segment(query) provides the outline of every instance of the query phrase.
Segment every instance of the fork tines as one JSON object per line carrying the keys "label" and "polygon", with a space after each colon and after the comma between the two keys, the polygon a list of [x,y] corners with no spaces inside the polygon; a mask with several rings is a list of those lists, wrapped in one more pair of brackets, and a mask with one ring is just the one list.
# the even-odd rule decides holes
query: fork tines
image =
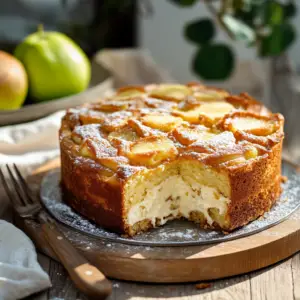
{"label": "fork tines", "polygon": [[15,164],[13,164],[13,168],[7,164],[6,163],[7,172],[9,180],[5,178],[5,173],[3,169],[4,168],[0,168],[0,176],[5,190],[9,198],[14,205],[21,205],[25,206],[25,205],[34,203],[34,201],[31,195],[31,193],[27,184],[24,178],[19,170]]}

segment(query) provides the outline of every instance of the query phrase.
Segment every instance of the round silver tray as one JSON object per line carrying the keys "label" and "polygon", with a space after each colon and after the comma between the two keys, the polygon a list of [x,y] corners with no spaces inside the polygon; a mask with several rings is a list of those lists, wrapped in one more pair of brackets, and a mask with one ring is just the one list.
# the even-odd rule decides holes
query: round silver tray
{"label": "round silver tray", "polygon": [[283,193],[271,210],[262,217],[230,233],[226,234],[218,231],[201,229],[197,225],[190,222],[181,220],[171,221],[163,226],[135,236],[131,238],[127,238],[102,228],[75,212],[67,205],[62,200],[62,195],[59,182],[60,180],[60,170],[56,169],[48,173],[43,179],[40,192],[42,201],[49,213],[58,221],[72,228],[85,234],[112,242],[117,242],[134,245],[159,246],[179,246],[202,245],[227,241],[243,237],[254,234],[273,226],[283,221],[299,208],[300,204],[300,176],[291,165],[283,162],[282,173],[288,177],[288,181],[283,185]]}

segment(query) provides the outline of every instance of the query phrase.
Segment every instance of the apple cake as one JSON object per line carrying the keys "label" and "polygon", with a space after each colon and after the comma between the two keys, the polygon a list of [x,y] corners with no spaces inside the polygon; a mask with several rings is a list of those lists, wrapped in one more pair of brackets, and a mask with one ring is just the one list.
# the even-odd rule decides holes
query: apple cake
{"label": "apple cake", "polygon": [[74,210],[107,229],[130,236],[164,224],[170,220],[182,218],[198,223],[203,228],[210,228],[227,232],[244,225],[262,215],[271,208],[281,192],[281,156],[284,118],[279,114],[273,114],[259,102],[247,94],[233,95],[224,90],[205,86],[198,83],[191,83],[186,85],[168,84],[124,87],[118,90],[115,95],[93,104],[87,104],[75,109],[69,109],[63,117],[59,135],[61,152],[61,179],[65,200]]}

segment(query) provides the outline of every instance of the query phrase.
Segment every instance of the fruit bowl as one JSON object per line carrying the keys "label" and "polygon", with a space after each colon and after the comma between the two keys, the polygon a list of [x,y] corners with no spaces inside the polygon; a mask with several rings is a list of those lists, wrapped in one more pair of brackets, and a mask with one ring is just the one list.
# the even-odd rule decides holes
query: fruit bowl
{"label": "fruit bowl", "polygon": [[105,95],[108,91],[112,89],[113,85],[113,81],[109,73],[106,69],[96,62],[92,62],[92,75],[90,84],[88,89],[81,93],[72,95],[65,97],[51,100],[46,102],[29,104],[25,105],[19,109],[13,110],[6,110],[0,111],[0,126],[8,125],[26,122],[40,118],[60,110],[63,110],[72,107],[77,106],[84,103],[97,101],[101,97]]}

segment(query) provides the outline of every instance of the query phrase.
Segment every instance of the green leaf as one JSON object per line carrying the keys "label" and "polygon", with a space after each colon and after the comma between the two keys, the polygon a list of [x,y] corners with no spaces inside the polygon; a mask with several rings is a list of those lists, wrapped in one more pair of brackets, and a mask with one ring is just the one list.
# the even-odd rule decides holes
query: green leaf
{"label": "green leaf", "polygon": [[264,23],[270,25],[275,25],[280,24],[283,22],[284,16],[284,12],[283,5],[276,1],[272,0],[268,0],[263,4]]}
{"label": "green leaf", "polygon": [[195,43],[200,44],[204,44],[208,42],[214,37],[215,33],[215,27],[213,22],[209,19],[204,19],[192,22],[191,22],[185,25],[184,34],[187,39]]}
{"label": "green leaf", "polygon": [[177,5],[182,6],[191,6],[195,4],[198,0],[168,0],[171,2]]}
{"label": "green leaf", "polygon": [[284,24],[275,25],[271,27],[271,34],[266,37],[263,37],[261,41],[260,48],[260,55],[264,57],[267,56],[275,56],[280,54],[286,50],[294,41],[296,37],[296,33],[292,25],[287,23],[282,23]]}
{"label": "green leaf", "polygon": [[254,42],[256,37],[255,35],[255,31],[249,26],[243,22],[235,18],[230,15],[225,15],[221,17],[221,20],[224,25],[231,34],[234,39],[238,41],[243,41],[247,43],[248,44],[250,44]]}
{"label": "green leaf", "polygon": [[209,80],[224,80],[230,76],[234,68],[234,55],[231,49],[227,45],[223,44],[217,44],[209,45],[211,44],[206,44],[197,51],[195,56],[193,60],[193,68],[194,72],[204,79]]}
{"label": "green leaf", "polygon": [[297,10],[297,8],[294,2],[290,1],[292,2],[287,3],[289,4],[284,5],[283,10],[284,8],[284,17],[287,18],[291,18],[295,16],[296,16]]}

